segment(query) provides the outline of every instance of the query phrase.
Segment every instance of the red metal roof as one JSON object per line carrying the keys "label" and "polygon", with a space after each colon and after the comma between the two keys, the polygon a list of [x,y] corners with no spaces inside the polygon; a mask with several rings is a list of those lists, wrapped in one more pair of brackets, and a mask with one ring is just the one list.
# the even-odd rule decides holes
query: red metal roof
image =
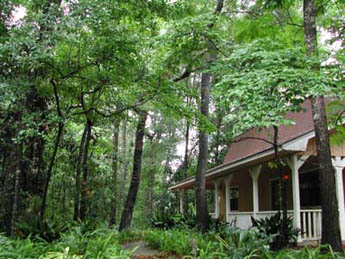
{"label": "red metal roof", "polygon": [[[273,136],[273,131],[272,127],[268,129],[262,129],[261,131],[257,128],[251,129],[235,138],[234,142],[229,146],[226,156],[224,160],[223,164],[228,164],[243,159],[247,157],[264,151],[272,148],[272,145],[260,139],[265,139],[272,142]],[[291,119],[296,123],[293,125],[285,125],[279,127],[279,143],[283,143],[305,134],[309,132],[314,130],[313,119],[312,121],[311,103],[309,99],[302,104],[302,111],[295,113],[291,112],[287,114],[286,118]],[[248,139],[248,137],[253,138],[261,138],[259,139]]]}

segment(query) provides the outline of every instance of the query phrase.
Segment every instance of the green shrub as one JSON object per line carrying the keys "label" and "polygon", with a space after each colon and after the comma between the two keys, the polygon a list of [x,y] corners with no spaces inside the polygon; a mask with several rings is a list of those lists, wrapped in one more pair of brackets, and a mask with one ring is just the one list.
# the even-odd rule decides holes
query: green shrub
{"label": "green shrub", "polygon": [[144,240],[148,242],[151,247],[159,250],[165,252],[171,252],[181,256],[184,255],[192,255],[192,248],[189,240],[191,236],[186,230],[174,229],[168,230],[153,230],[145,232],[144,237],[143,235]]}
{"label": "green shrub", "polygon": [[282,250],[278,252],[265,255],[265,258],[270,259],[324,259],[330,259],[345,258],[345,254],[337,253],[333,252],[332,248],[328,245],[323,245],[316,248],[310,248],[306,247],[302,249],[296,250],[288,249]]}
{"label": "green shrub", "polygon": [[141,239],[143,235],[143,231],[135,230],[124,230],[120,232],[117,232],[117,238],[120,244],[128,243],[129,242],[136,241]]}
{"label": "green shrub", "polygon": [[[279,241],[280,243],[281,235],[280,231],[282,223],[282,219],[279,213],[275,214],[275,215],[261,219],[255,219],[251,217],[253,227],[255,227],[259,232],[263,238],[270,236],[272,239],[270,243],[271,248],[275,249],[278,245]],[[296,244],[297,238],[300,231],[299,229],[294,229],[293,224],[293,218],[288,216],[287,221],[287,230],[288,240],[290,244]]]}
{"label": "green shrub", "polygon": [[228,256],[234,259],[251,258],[263,258],[265,253],[269,252],[269,243],[271,239],[271,236],[262,237],[258,231],[252,229],[248,230],[242,230],[233,226],[232,228],[229,228],[227,238],[222,238],[217,235],[217,239],[220,241],[227,252]]}
{"label": "green shrub", "polygon": [[154,215],[151,221],[151,224],[153,228],[163,229],[180,228],[187,228],[191,229],[196,227],[196,215],[193,211],[193,210],[187,214],[183,215],[179,213],[173,213],[175,212],[169,209],[165,209],[163,210],[157,211]]}
{"label": "green shrub", "polygon": [[98,258],[96,259],[126,258],[130,258],[131,251],[120,250],[119,239],[118,233],[106,228],[101,228],[91,232],[82,233],[84,232],[83,227],[72,227],[70,231],[63,233],[60,239],[52,242],[48,242],[39,238],[34,239],[29,236],[25,239],[13,239],[0,235],[0,259],[38,259],[36,258],[45,259],[47,258],[52,259],[64,258],[65,259],[76,259],[78,258],[89,259]]}
{"label": "green shrub", "polygon": [[68,227],[67,225],[59,222],[51,221],[44,221],[42,222],[39,216],[29,215],[31,216],[26,217],[25,221],[18,223],[17,224],[17,235],[22,238],[26,238],[30,236],[30,237],[34,238],[38,237],[45,240],[49,242],[51,242],[60,238],[60,234],[66,231],[67,231]]}

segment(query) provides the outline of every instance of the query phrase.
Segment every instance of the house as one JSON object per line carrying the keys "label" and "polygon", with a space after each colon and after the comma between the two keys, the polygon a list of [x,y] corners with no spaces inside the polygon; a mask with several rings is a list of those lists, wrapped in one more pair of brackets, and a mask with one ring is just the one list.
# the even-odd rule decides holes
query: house
{"label": "house", "polygon": [[[278,172],[269,163],[273,161],[274,155],[273,145],[268,142],[272,141],[273,129],[266,129],[262,130],[252,129],[237,137],[229,147],[223,164],[207,171],[206,178],[206,188],[214,191],[215,202],[213,216],[234,224],[243,229],[251,227],[251,215],[255,218],[263,218],[277,213],[279,196],[278,187]],[[292,215],[294,219],[294,226],[302,230],[297,242],[312,241],[319,241],[321,237],[321,223],[322,211],[320,205],[320,195],[318,174],[320,173],[316,156],[315,135],[312,117],[310,100],[302,104],[303,112],[287,114],[287,118],[295,120],[295,125],[285,125],[279,127],[279,142],[282,146],[279,151],[279,156],[286,162],[284,176],[288,183],[287,187],[288,205],[288,215]],[[345,144],[331,146],[332,161],[335,169],[336,183],[336,191],[338,203],[341,234],[344,243],[345,239],[344,185],[345,177],[344,171],[345,163]],[[169,188],[174,190],[192,189],[196,178],[189,178]]]}

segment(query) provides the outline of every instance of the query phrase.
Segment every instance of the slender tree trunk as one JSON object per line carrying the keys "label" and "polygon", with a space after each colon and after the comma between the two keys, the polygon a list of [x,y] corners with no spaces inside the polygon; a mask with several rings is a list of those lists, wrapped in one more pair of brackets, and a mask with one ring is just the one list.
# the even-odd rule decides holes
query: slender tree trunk
{"label": "slender tree trunk", "polygon": [[[3,227],[7,235],[11,235],[11,225],[12,213],[13,197],[15,182],[15,174],[17,167],[18,163],[17,163],[16,159],[8,159],[8,160],[4,169],[4,180],[1,192],[0,206],[0,210],[2,219],[1,219]],[[16,144],[11,141],[7,146],[7,156],[10,158],[17,158],[17,153],[15,148]],[[7,138],[10,140],[15,137],[15,131],[7,131],[6,134]]]}
{"label": "slender tree trunk", "polygon": [[[328,243],[332,246],[333,250],[338,251],[342,250],[339,221],[338,208],[338,203],[336,195],[335,173],[332,165],[327,120],[323,96],[316,96],[311,100],[312,104],[312,110],[315,132],[315,136],[317,151],[317,156],[320,168],[320,172],[319,176],[321,185],[320,186],[322,213],[322,238],[321,242],[324,244]],[[304,16],[304,33],[306,46],[308,55],[318,57],[317,48],[316,12],[316,8],[314,0],[304,0],[303,8]],[[315,66],[314,70],[319,70],[319,66]]]}
{"label": "slender tree trunk", "polygon": [[117,187],[118,161],[118,157],[119,137],[119,122],[115,121],[114,125],[113,136],[113,149],[114,155],[113,153],[112,167],[113,171],[112,180],[112,195],[110,207],[110,213],[109,226],[116,224],[117,204],[117,198],[118,200],[117,193],[118,185]]}
{"label": "slender tree trunk", "polygon": [[64,125],[63,120],[62,122],[63,116],[60,107],[60,101],[58,93],[57,86],[54,80],[50,80],[53,87],[54,94],[56,106],[57,114],[61,120],[58,124],[58,130],[54,147],[52,156],[49,163],[46,179],[45,184],[43,191],[43,195],[42,200],[40,215],[41,217],[41,221],[43,221],[45,217],[46,203],[47,196],[49,185],[51,178],[52,172],[54,165],[60,142],[64,127]]}
{"label": "slender tree trunk", "polygon": [[85,221],[87,214],[87,190],[88,166],[89,150],[91,138],[92,123],[90,119],[87,119],[87,131],[86,135],[85,146],[83,155],[83,159],[82,163],[83,173],[81,185],[81,197],[79,214],[82,221]]}
{"label": "slender tree trunk", "polygon": [[[198,229],[202,232],[207,231],[209,226],[209,218],[208,213],[206,196],[205,177],[207,169],[208,155],[208,136],[205,130],[200,129],[199,134],[199,153],[197,167],[197,171],[195,185],[196,207],[196,216]],[[200,110],[202,115],[208,120],[209,114],[209,90],[211,82],[211,74],[207,72],[202,74],[200,87],[201,97]],[[222,9],[224,1],[222,0],[217,0],[217,5],[215,10],[215,14],[219,15]],[[209,49],[209,57],[207,61],[211,61],[215,59],[215,56],[212,52],[213,48],[213,44]],[[213,23],[208,25],[209,28],[213,27]]]}
{"label": "slender tree trunk", "polygon": [[[188,161],[189,143],[189,137],[190,125],[188,121],[187,121],[185,137],[185,142],[184,159],[183,178],[185,179],[189,176],[187,175],[188,165],[189,161]],[[182,203],[183,213],[184,214],[186,215],[188,208],[187,194],[187,190],[183,189],[184,190],[181,190],[182,199]],[[188,101],[187,99],[187,103],[188,105]]]}
{"label": "slender tree trunk", "polygon": [[[162,183],[163,185],[167,190],[168,186],[168,178],[170,178],[172,174],[172,170],[170,166],[171,158],[171,148],[170,144],[167,148],[165,164],[164,169],[165,167],[164,172],[163,181]],[[176,135],[176,128],[172,128],[174,129],[169,129],[168,137],[171,139],[173,139]]]}
{"label": "slender tree trunk", "polygon": [[16,233],[16,224],[18,223],[19,211],[20,189],[20,182],[21,170],[22,150],[22,144],[17,144],[17,158],[17,162],[15,174],[15,180],[14,193],[12,209],[11,224],[11,236],[14,237]]}
{"label": "slender tree trunk", "polygon": [[123,120],[122,135],[121,140],[122,138],[122,146],[121,150],[122,156],[121,160],[122,162],[122,167],[121,182],[120,199],[124,204],[124,197],[126,181],[127,168],[128,164],[127,157],[127,119]]}
{"label": "slender tree trunk", "polygon": [[215,161],[216,165],[219,165],[221,163],[220,158],[219,152],[220,140],[220,135],[222,122],[222,118],[223,118],[221,113],[219,112],[217,113],[216,126],[217,130],[216,135],[216,146],[215,157]]}
{"label": "slender tree trunk", "polygon": [[155,167],[155,158],[154,147],[153,138],[150,138],[150,150],[151,154],[150,159],[150,167],[149,171],[148,188],[148,217],[151,221],[152,218],[153,210],[153,193],[154,177],[155,171],[154,173]]}
{"label": "slender tree trunk", "polygon": [[44,188],[43,193],[41,208],[41,214],[40,212],[41,220],[43,221],[45,217],[46,203],[47,196],[49,184],[51,179],[52,171],[53,168],[55,163],[55,160],[59,146],[59,145],[63,131],[64,125],[61,121],[58,126],[58,130],[56,138],[52,156],[49,164],[47,174]]}
{"label": "slender tree trunk", "polygon": [[[208,137],[207,133],[203,130],[199,130],[199,153],[197,167],[197,171],[195,185],[196,207],[196,217],[198,229],[203,232],[207,231],[209,223],[208,218],[207,202],[206,197],[205,180],[205,176],[207,168],[208,156]],[[201,114],[207,118],[209,114],[209,89],[211,81],[211,77],[209,73],[203,73],[201,81],[201,107],[200,105]]]}
{"label": "slender tree trunk", "polygon": [[74,213],[73,220],[75,220],[79,219],[79,215],[80,195],[80,177],[81,173],[82,161],[84,151],[85,143],[88,127],[87,122],[86,122],[82,136],[79,146],[79,151],[77,159],[76,170],[76,180],[75,185],[74,204]]}
{"label": "slender tree trunk", "polygon": [[274,139],[273,143],[274,147],[274,159],[278,168],[279,178],[279,189],[280,187],[279,194],[280,204],[278,212],[280,216],[280,211],[282,211],[282,219],[280,229],[280,235],[278,238],[278,247],[274,247],[277,249],[280,249],[287,246],[289,241],[288,230],[287,204],[287,182],[285,178],[284,177],[284,167],[279,156],[279,142],[278,137],[279,129],[277,126],[273,126],[274,132]]}
{"label": "slender tree trunk", "polygon": [[61,201],[62,205],[62,217],[65,218],[66,214],[66,193],[67,185],[66,187],[67,183],[65,181],[63,184],[63,190],[62,203]]}
{"label": "slender tree trunk", "polygon": [[[40,143],[39,139],[36,137],[35,136],[33,144],[32,161],[31,169],[32,173],[31,177],[34,179],[36,179],[36,181],[34,181],[34,184],[36,184],[39,182],[40,168],[40,146],[39,148]],[[31,188],[34,186],[30,186]]]}
{"label": "slender tree trunk", "polygon": [[[8,163],[7,169],[8,173],[6,178],[4,182],[2,199],[1,200],[1,206],[2,214],[1,216],[3,217],[2,222],[4,228],[7,235],[11,235],[11,228],[12,208],[13,202],[12,204],[13,198],[13,185],[14,179],[13,172],[17,169],[12,165],[15,163],[11,162],[13,163]],[[12,169],[10,174],[8,170],[8,169]]]}
{"label": "slender tree trunk", "polygon": [[1,177],[0,180],[0,190],[2,191],[3,186],[6,178],[6,172],[7,156],[7,151],[3,150],[1,153],[2,159],[1,167],[1,171],[2,173],[0,177]]}
{"label": "slender tree trunk", "polygon": [[122,215],[119,230],[121,231],[130,228],[133,212],[134,207],[140,183],[141,177],[141,170],[142,154],[145,131],[145,128],[147,116],[147,112],[143,111],[139,111],[139,120],[136,131],[135,146],[133,164],[133,169],[131,182],[126,201]]}

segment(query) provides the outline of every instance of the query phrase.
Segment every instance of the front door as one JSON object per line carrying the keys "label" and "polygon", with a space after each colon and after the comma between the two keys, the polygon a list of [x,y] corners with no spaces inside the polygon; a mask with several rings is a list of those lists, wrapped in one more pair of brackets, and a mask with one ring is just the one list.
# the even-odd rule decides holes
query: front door
{"label": "front door", "polygon": [[320,195],[320,187],[319,178],[318,176],[319,172],[320,171],[317,170],[313,171],[304,173],[300,173],[299,177],[300,185],[300,202],[301,208],[312,208],[319,207],[321,206]]}

